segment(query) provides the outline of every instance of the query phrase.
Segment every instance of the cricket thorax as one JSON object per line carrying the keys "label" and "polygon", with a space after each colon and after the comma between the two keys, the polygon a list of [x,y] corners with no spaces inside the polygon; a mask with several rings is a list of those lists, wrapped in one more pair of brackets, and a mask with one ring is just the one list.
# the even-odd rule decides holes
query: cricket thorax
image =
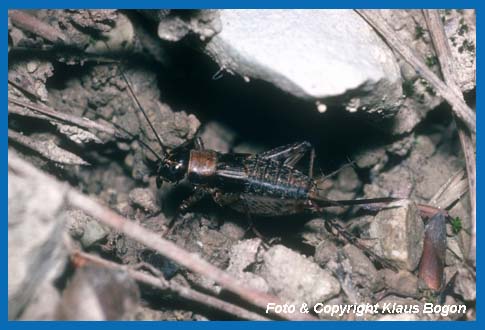
{"label": "cricket thorax", "polygon": [[207,183],[215,176],[218,159],[218,155],[216,152],[209,150],[196,150],[194,149],[190,151],[190,155],[188,167],[188,177],[191,182],[195,184],[200,183]]}

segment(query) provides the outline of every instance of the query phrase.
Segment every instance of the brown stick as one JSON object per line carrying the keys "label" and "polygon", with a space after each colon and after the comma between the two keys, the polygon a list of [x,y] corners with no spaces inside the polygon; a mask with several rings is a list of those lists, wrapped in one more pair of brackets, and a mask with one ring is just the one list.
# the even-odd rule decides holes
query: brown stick
{"label": "brown stick", "polygon": [[[457,94],[461,96],[461,100],[464,102],[462,93],[456,82],[452,55],[448,41],[439,14],[437,10],[424,10],[423,13],[427,23],[432,40],[440,65],[442,74],[447,86],[453,90]],[[475,136],[467,130],[460,122],[456,120],[456,113],[455,120],[457,124],[460,141],[465,157],[469,190],[470,203],[471,203],[472,233],[470,249],[468,259],[473,263],[475,262],[476,244],[476,173],[475,142]]]}
{"label": "brown stick", "polygon": [[408,45],[397,37],[395,32],[383,19],[377,10],[355,10],[360,15],[380,34],[384,37],[384,39],[392,49],[398,53],[415,69],[419,72],[421,76],[429,82],[435,89],[451,106],[453,111],[458,118],[463,121],[472,132],[476,134],[476,121],[475,114],[471,108],[464,102],[461,93],[458,93],[439,79],[426,65],[419,57],[415,55],[412,49],[407,46]]}
{"label": "brown stick", "polygon": [[38,19],[38,18],[23,11],[17,10],[9,10],[9,16],[13,24],[19,28],[39,36],[55,44],[58,43],[67,44],[68,39],[62,32],[58,30]]}
{"label": "brown stick", "polygon": [[168,281],[161,277],[156,277],[145,272],[138,271],[125,265],[121,265],[93,255],[79,251],[75,251],[73,254],[73,259],[76,264],[92,263],[102,267],[125,270],[134,280],[164,290],[168,290],[187,300],[195,302],[235,316],[240,319],[266,321],[270,319],[235,305],[214,297],[194,290],[172,281]]}
{"label": "brown stick", "polygon": [[[198,255],[187,251],[168,240],[162,238],[150,231],[133,222],[126,219],[106,207],[102,206],[88,197],[73,189],[67,189],[66,196],[67,201],[73,206],[92,216],[102,223],[105,224],[148,247],[156,251],[162,255],[185,267],[189,270],[202,275],[216,282],[224,289],[236,295],[247,302],[266,311],[267,303],[284,304],[279,298],[253,289],[248,287],[232,276],[203,259]],[[44,173],[37,169],[32,165],[16,156],[14,152],[9,151],[8,165],[9,169],[27,177],[42,177],[52,182],[52,185],[57,185],[61,191],[66,188],[52,177]],[[275,316],[288,320],[318,320],[314,316],[307,314],[297,313],[289,315],[282,313]]]}
{"label": "brown stick", "polygon": [[[106,124],[102,124],[89,120],[85,118],[81,118],[73,115],[63,113],[55,110],[47,106],[43,105],[42,106],[29,103],[23,101],[16,98],[9,97],[8,101],[18,106],[21,106],[33,111],[57,120],[80,127],[86,129],[94,129],[98,131],[106,133],[112,136],[114,136],[116,132],[115,128],[111,127]],[[11,111],[10,107],[8,111]]]}
{"label": "brown stick", "polygon": [[72,165],[89,165],[89,163],[85,161],[80,157],[57,146],[54,142],[50,140],[44,141],[40,141],[27,136],[21,134],[13,130],[8,129],[8,138],[15,142],[24,146],[32,150],[47,159],[61,164]]}

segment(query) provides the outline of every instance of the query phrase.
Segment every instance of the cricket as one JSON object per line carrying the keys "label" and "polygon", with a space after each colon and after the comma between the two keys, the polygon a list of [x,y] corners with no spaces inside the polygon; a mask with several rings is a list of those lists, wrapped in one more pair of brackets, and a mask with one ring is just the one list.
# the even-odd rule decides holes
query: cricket
{"label": "cricket", "polygon": [[307,320],[430,320],[476,320],[476,79],[476,14],[474,9],[385,10],[279,9],[154,9],[150,10],[84,9],[10,10],[8,14],[8,320]]}

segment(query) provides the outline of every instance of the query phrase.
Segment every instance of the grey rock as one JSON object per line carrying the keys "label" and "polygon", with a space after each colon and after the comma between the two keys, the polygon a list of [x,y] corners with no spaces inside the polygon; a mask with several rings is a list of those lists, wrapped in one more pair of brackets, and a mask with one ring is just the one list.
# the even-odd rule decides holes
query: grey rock
{"label": "grey rock", "polygon": [[[448,39],[453,59],[454,72],[457,83],[463,92],[471,91],[476,85],[476,15],[474,10],[439,10],[444,24],[445,33]],[[398,114],[394,119],[394,124],[390,131],[394,134],[402,134],[410,132],[426,115],[432,109],[442,102],[442,97],[435,92],[427,82],[420,79],[419,73],[398,56],[405,87],[404,92],[406,97]],[[428,32],[426,28],[426,23],[422,14],[419,10],[382,10],[381,15],[394,29],[398,37],[413,50],[418,57],[423,58],[430,69],[439,76],[439,64]]]}
{"label": "grey rock", "polygon": [[[409,66],[409,64],[398,55],[396,55],[400,66],[403,77],[403,93],[405,98],[399,111],[393,119],[393,124],[389,126],[391,134],[399,135],[411,132],[417,124],[421,122],[429,111],[437,106],[442,102],[442,98],[431,88],[426,81],[421,78],[418,72]],[[435,56],[434,49],[428,33],[426,30],[426,23],[420,10],[380,10],[381,17],[394,29],[396,36],[405,44],[411,48],[416,55],[429,63]],[[439,65],[435,64],[429,66],[432,71],[439,76]]]}
{"label": "grey rock", "polygon": [[420,217],[415,203],[410,201],[405,201],[398,207],[387,209],[379,212],[370,226],[369,231],[369,235],[376,241],[372,248],[375,253],[394,262],[402,268],[412,271],[416,268],[420,260],[423,248],[424,230],[423,222]]}
{"label": "grey rock", "polygon": [[474,278],[474,274],[465,267],[455,266],[445,267],[445,273],[447,284],[457,271],[457,275],[453,287],[453,292],[462,297],[464,301],[476,301],[476,281]]}
{"label": "grey rock", "polygon": [[373,290],[379,279],[376,268],[366,255],[359,249],[353,245],[347,244],[343,249],[345,256],[349,259],[352,270],[351,275],[353,284],[363,288],[369,288]]}
{"label": "grey rock", "polygon": [[117,270],[101,267],[88,265],[77,269],[75,274],[63,292],[56,315],[56,319],[65,320],[123,320],[130,319],[139,303],[140,295],[138,287],[135,281],[123,270]]}
{"label": "grey rock", "polygon": [[385,281],[386,289],[397,294],[401,296],[412,296],[416,295],[418,288],[418,278],[409,271],[401,270],[397,273],[389,269],[383,269],[379,271],[379,276]]}
{"label": "grey rock", "polygon": [[393,54],[387,46],[360,16],[351,10],[220,10],[222,31],[211,39],[204,50],[224,69],[248,79],[260,79],[271,83],[284,91],[301,98],[318,101],[319,109],[325,108],[326,100],[338,98],[349,112],[360,110],[377,113],[383,116],[394,114],[399,108],[402,91],[399,68]]}
{"label": "grey rock", "polygon": [[211,37],[222,30],[217,10],[191,10],[189,11],[183,11],[184,15],[179,15],[182,11],[168,13],[164,13],[164,15],[158,15],[159,24],[158,27],[158,36],[163,40],[175,42],[181,39],[191,32],[197,34],[201,40],[204,40]]}
{"label": "grey rock", "polygon": [[[356,194],[355,192],[346,192],[342,190],[334,188],[331,188],[326,194],[326,198],[332,200],[350,200],[354,198],[355,198]],[[346,212],[350,207],[348,206],[334,206],[326,208],[326,211],[331,214],[340,215]]]}
{"label": "grey rock", "polygon": [[453,58],[454,71],[456,82],[463,92],[468,92],[476,87],[476,13],[472,8],[467,10],[443,10],[442,13],[445,18],[445,32],[448,38]]}
{"label": "grey rock", "polygon": [[250,265],[257,261],[257,255],[261,247],[262,242],[258,237],[253,239],[244,240],[232,246],[230,254],[230,262],[227,270],[233,273],[242,272]]}
{"label": "grey rock", "polygon": [[[375,178],[374,183],[382,190],[386,192],[379,195],[375,195],[372,197],[391,196],[406,198],[410,196],[415,186],[415,172],[418,171],[418,168],[414,171],[404,166],[396,166],[389,170],[380,174]],[[365,187],[364,190],[367,192]]]}
{"label": "grey rock", "polygon": [[405,156],[409,153],[413,146],[415,142],[415,135],[411,134],[401,138],[393,143],[388,147],[385,149],[391,154],[396,155],[400,157],[404,157]]}
{"label": "grey rock", "polygon": [[343,191],[348,192],[352,192],[356,190],[361,184],[356,172],[355,172],[354,168],[350,167],[347,167],[340,171],[337,178],[337,187]]}
{"label": "grey rock", "polygon": [[236,222],[226,220],[222,225],[219,231],[227,237],[234,241],[243,239],[247,231],[247,228]]}
{"label": "grey rock", "polygon": [[411,153],[409,158],[406,162],[407,167],[413,171],[414,180],[416,184],[414,194],[424,200],[430,200],[446,182],[459,170],[464,167],[464,160],[460,159],[443,147],[437,148],[431,139],[427,136],[418,136],[415,146]]}
{"label": "grey rock", "polygon": [[[55,308],[58,301],[60,301],[60,293],[57,287],[53,285],[56,280],[59,273],[53,273],[51,278],[38,285],[37,292],[30,300],[28,304],[22,312],[18,320],[24,320],[28,321],[33,320],[42,320],[49,321],[55,318]],[[62,271],[62,269],[58,269],[57,271]]]}
{"label": "grey rock", "polygon": [[158,27],[158,34],[159,38],[168,41],[178,41],[187,35],[189,29],[187,25],[180,17],[176,16],[172,16],[170,17],[163,17],[160,21]]}
{"label": "grey rock", "polygon": [[462,249],[459,242],[459,238],[457,237],[447,237],[447,238],[446,265],[448,266],[459,263],[460,262],[464,260],[464,257]]}
{"label": "grey rock", "polygon": [[[64,270],[68,259],[68,250],[66,244],[69,240],[65,235],[65,215],[62,210],[64,205],[64,192],[43,179],[27,179],[20,174],[9,170],[8,175],[8,313],[9,319],[52,319],[56,302],[60,298],[55,282]],[[13,152],[9,152],[9,162],[20,158]],[[33,305],[37,307],[28,308]]]}
{"label": "grey rock", "polygon": [[426,81],[422,79],[417,79],[412,82],[413,96],[406,97],[401,106],[399,111],[393,119],[393,123],[389,127],[390,134],[401,135],[410,133],[426,116],[429,111],[435,108],[442,103],[442,98],[435,93],[433,89],[431,89]]}
{"label": "grey rock", "polygon": [[282,299],[290,303],[298,304],[307,303],[310,307],[319,302],[323,302],[337,295],[340,291],[340,284],[332,275],[301,255],[281,245],[276,245],[271,248],[264,254],[262,267],[260,274],[266,281],[274,293]]}
{"label": "grey rock", "polygon": [[[113,19],[111,26],[105,27],[100,27],[104,29],[103,37],[104,37],[103,41],[99,40],[89,45],[87,51],[94,53],[99,52],[121,51],[134,48],[135,40],[135,30],[132,22],[127,16],[120,12],[112,13],[111,19]],[[84,14],[89,18],[89,11],[84,12]],[[88,23],[92,26],[92,21]],[[103,16],[98,15],[100,19]]]}
{"label": "grey rock", "polygon": [[[341,317],[337,314],[327,313],[321,312],[323,313],[318,314],[319,319],[324,320],[341,320],[344,318],[342,317]],[[340,295],[338,296],[333,298],[326,301],[327,306],[328,305],[341,305],[346,303],[345,298],[344,300],[344,295]]]}
{"label": "grey rock", "polygon": [[[334,238],[333,234],[329,233],[326,227],[325,222],[326,220],[322,218],[315,218],[305,223],[304,227],[298,234],[299,237],[301,237],[301,241],[306,244],[312,246],[316,248],[319,245],[323,243],[325,245],[325,241],[333,240],[331,239]],[[324,249],[323,245],[321,248]]]}
{"label": "grey rock", "polygon": [[199,221],[194,213],[187,213],[184,216],[181,224],[177,226],[173,237],[175,240],[176,244],[185,248],[190,252],[197,253],[217,267],[223,268],[227,267],[229,259],[229,255],[231,247],[234,243],[231,238],[225,235],[219,231],[215,223],[212,219],[206,218],[200,218]]}
{"label": "grey rock", "polygon": [[131,204],[142,209],[145,212],[152,214],[159,212],[161,209],[158,203],[152,190],[145,188],[136,188],[131,190],[129,194],[129,199]]}
{"label": "grey rock", "polygon": [[326,265],[330,260],[337,260],[338,256],[339,249],[333,241],[326,239],[319,243],[315,249],[314,259],[316,263],[322,266]]}
{"label": "grey rock", "polygon": [[[466,316],[469,316],[465,319],[470,320],[474,320],[474,318],[473,318],[468,315],[465,314],[471,310],[469,309],[463,313],[457,312],[459,313],[450,313],[443,318],[445,319],[458,320]],[[459,305],[463,303],[463,302],[449,295],[448,294],[445,298],[444,305],[450,305],[448,306],[455,305]]]}
{"label": "grey rock", "polygon": [[360,151],[355,157],[355,160],[358,167],[363,168],[374,167],[378,171],[383,168],[388,159],[386,152],[384,147],[376,147],[374,148],[368,149]]}
{"label": "grey rock", "polygon": [[109,231],[97,221],[93,218],[82,211],[78,210],[70,210],[66,212],[69,232],[73,238],[78,239],[84,248],[89,248],[89,247],[105,238],[108,235]]}
{"label": "grey rock", "polygon": [[[49,62],[36,60],[32,60],[27,62],[22,61],[13,63],[9,69],[8,76],[9,80],[14,82],[15,85],[37,97],[42,101],[46,102],[49,98],[47,89],[45,85],[48,78],[49,78],[53,75],[54,69],[53,65]],[[8,86],[12,96],[22,99],[21,93],[12,93],[18,89]],[[24,109],[24,112],[29,113],[30,111]],[[37,114],[38,117],[42,117]],[[35,117],[36,113],[33,114]]]}
{"label": "grey rock", "polygon": [[421,320],[414,314],[406,314],[402,313],[404,314],[389,314],[378,317],[376,320],[381,321],[416,321]]}
{"label": "grey rock", "polygon": [[257,238],[254,239],[244,240],[232,246],[229,265],[226,271],[234,275],[244,283],[253,288],[267,293],[269,290],[269,286],[263,278],[251,272],[247,271],[247,268],[254,264],[258,261],[258,253],[261,248],[261,240]]}
{"label": "grey rock", "polygon": [[204,143],[205,148],[225,153],[229,152],[230,148],[234,141],[236,137],[236,133],[228,127],[218,122],[214,121],[210,121],[202,127],[201,137]]}

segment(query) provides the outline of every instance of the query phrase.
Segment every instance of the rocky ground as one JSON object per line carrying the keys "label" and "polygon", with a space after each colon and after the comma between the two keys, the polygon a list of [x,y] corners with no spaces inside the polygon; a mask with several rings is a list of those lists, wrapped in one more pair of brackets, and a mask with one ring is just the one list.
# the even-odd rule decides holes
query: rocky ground
{"label": "rocky ground", "polygon": [[[258,313],[255,308],[205,276],[181,266],[119,230],[113,230],[70,202],[65,192],[72,187],[133,222],[199,256],[250,288],[276,296],[290,305],[395,304],[418,307],[419,312],[409,314],[380,309],[378,313],[314,314],[318,319],[350,319],[475,320],[475,267],[469,256],[473,254],[473,217],[461,138],[463,124],[457,122],[446,99],[424,76],[389,46],[357,12],[346,10],[197,11],[38,10],[9,12],[9,319],[77,319],[210,320],[248,318],[183,297],[174,287],[189,288]],[[206,198],[182,216],[168,235],[166,231],[178,205],[189,195],[191,187],[185,182],[156,189],[154,172],[157,159],[144,144],[160,154],[162,149],[131,94],[130,86],[162,140],[167,151],[199,135],[207,148],[223,152],[258,152],[304,139],[315,145],[317,157],[315,171],[319,186],[327,198],[335,200],[395,196],[404,200],[378,211],[355,207],[331,207],[324,214],[251,219],[268,244],[249,230],[247,216],[218,206]],[[466,10],[443,10],[438,12],[453,56],[455,82],[472,110],[475,106],[475,12]],[[427,23],[421,11],[386,10],[379,13],[398,37],[435,75],[443,74]],[[396,266],[397,271],[387,267],[325,225],[332,218],[376,254]],[[113,269],[72,258],[78,250],[127,266]],[[59,186],[50,179],[35,179],[17,168],[24,160],[68,185]],[[466,305],[465,313],[423,313],[424,304]],[[130,270],[140,270],[174,284],[162,290],[139,280]],[[447,210],[447,215],[432,210],[423,216],[424,204]],[[334,177],[321,178],[343,167]]]}

